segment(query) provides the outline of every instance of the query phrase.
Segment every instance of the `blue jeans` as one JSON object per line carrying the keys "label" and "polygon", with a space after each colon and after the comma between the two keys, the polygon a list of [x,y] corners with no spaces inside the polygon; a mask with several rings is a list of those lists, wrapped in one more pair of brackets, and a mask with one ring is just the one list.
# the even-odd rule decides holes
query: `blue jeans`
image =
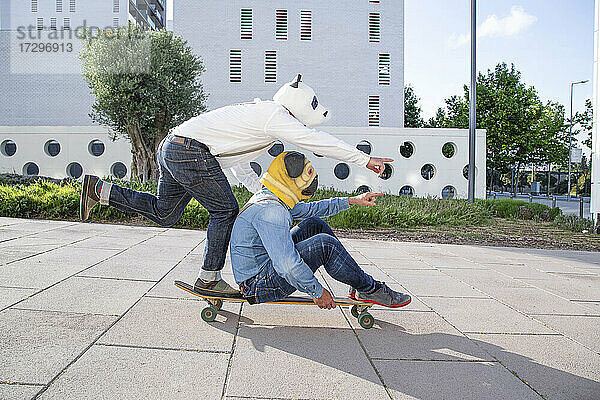
{"label": "blue jeans", "polygon": [[[318,217],[311,217],[301,222],[291,230],[292,238],[295,244],[296,249],[306,264],[315,272],[323,265],[327,273],[336,280],[346,284],[362,292],[371,292],[375,286],[374,278],[364,272],[343,246],[327,223]],[[246,297],[252,298],[252,302],[258,303],[281,300],[297,290],[278,274],[273,267],[272,262],[268,262],[255,277],[248,279],[244,284],[246,291]]]}
{"label": "blue jeans", "polygon": [[203,270],[215,272],[205,275],[208,280],[216,280],[219,276],[218,272],[223,268],[234,221],[239,211],[239,206],[230,186],[218,162],[205,145],[188,137],[183,144],[171,142],[172,136],[168,136],[159,147],[157,157],[160,173],[157,192],[157,196],[113,185],[108,204],[124,212],[136,213],[149,219],[161,226],[172,226],[179,220],[190,200],[194,198],[210,213],[207,232],[207,241],[204,252]]}

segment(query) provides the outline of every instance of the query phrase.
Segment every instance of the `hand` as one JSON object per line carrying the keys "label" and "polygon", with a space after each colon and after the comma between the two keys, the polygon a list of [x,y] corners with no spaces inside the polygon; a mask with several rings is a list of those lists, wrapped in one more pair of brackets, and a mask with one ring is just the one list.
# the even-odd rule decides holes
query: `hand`
{"label": "hand", "polygon": [[370,206],[374,206],[375,204],[376,197],[384,195],[383,193],[376,193],[368,192],[353,197],[349,197],[349,204],[351,205]]}
{"label": "hand", "polygon": [[366,167],[371,170],[378,174],[379,178],[384,171],[385,167],[384,163],[387,163],[395,161],[394,160],[390,158],[383,158],[371,157]]}
{"label": "hand", "polygon": [[330,293],[327,289],[323,288],[323,293],[320,298],[316,299],[312,299],[318,307],[322,309],[331,309],[336,307],[336,305]]}

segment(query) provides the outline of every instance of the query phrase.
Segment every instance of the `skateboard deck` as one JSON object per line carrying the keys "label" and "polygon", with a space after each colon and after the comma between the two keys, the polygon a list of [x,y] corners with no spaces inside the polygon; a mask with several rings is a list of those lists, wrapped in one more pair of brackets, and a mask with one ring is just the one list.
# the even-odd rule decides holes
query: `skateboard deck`
{"label": "skateboard deck", "polygon": [[[203,298],[209,305],[202,312],[202,319],[208,322],[214,321],[220,308],[221,308],[224,301],[237,302],[249,302],[241,294],[232,296],[216,291],[208,290],[195,290],[193,286],[181,281],[174,281],[175,286],[196,296]],[[335,304],[342,306],[352,306],[351,312],[354,317],[357,318],[360,324],[364,328],[368,329],[374,324],[374,319],[367,310],[375,304],[349,298],[334,297]],[[279,304],[310,305],[317,307],[311,298],[295,296],[290,296],[281,300],[270,302],[266,302],[261,304]]]}

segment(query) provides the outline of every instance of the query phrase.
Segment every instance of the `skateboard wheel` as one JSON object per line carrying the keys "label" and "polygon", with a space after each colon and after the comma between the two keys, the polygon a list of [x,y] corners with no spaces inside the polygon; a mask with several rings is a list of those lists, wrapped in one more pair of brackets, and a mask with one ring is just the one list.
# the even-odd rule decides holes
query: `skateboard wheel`
{"label": "skateboard wheel", "polygon": [[217,311],[221,309],[223,304],[223,301],[220,299],[215,299],[217,300],[212,300],[211,304]]}
{"label": "skateboard wheel", "polygon": [[216,319],[217,313],[217,309],[214,307],[210,306],[203,309],[201,315],[202,319],[207,322],[212,322]]}
{"label": "skateboard wheel", "polygon": [[357,305],[353,305],[351,308],[351,313],[353,317],[358,318],[359,314]]}
{"label": "skateboard wheel", "polygon": [[365,329],[369,329],[373,326],[374,322],[374,319],[370,313],[367,312],[363,312],[358,318],[359,324]]}

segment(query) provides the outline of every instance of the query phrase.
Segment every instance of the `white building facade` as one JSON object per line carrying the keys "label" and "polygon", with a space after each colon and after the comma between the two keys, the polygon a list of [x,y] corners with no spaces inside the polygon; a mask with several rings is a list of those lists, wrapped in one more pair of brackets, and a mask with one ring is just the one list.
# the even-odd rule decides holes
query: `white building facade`
{"label": "white building facade", "polygon": [[600,105],[600,64],[599,60],[600,54],[600,0],[595,0],[595,18],[594,41],[594,56],[593,79],[593,122],[592,145],[592,150],[590,158],[592,169],[591,192],[591,198],[590,211],[592,220],[596,222],[597,226],[600,225],[600,131],[598,114]]}
{"label": "white building facade", "polygon": [[205,90],[210,94],[207,104],[209,109],[257,98],[270,99],[280,86],[300,73],[304,82],[315,89],[321,103],[333,113],[326,125],[337,126],[363,126],[402,127],[404,112],[403,90],[404,86],[404,1],[388,0],[344,0],[333,2],[318,0],[288,1],[233,0],[223,1],[195,0],[173,0],[174,33],[183,36],[203,60],[206,71],[202,77]]}

